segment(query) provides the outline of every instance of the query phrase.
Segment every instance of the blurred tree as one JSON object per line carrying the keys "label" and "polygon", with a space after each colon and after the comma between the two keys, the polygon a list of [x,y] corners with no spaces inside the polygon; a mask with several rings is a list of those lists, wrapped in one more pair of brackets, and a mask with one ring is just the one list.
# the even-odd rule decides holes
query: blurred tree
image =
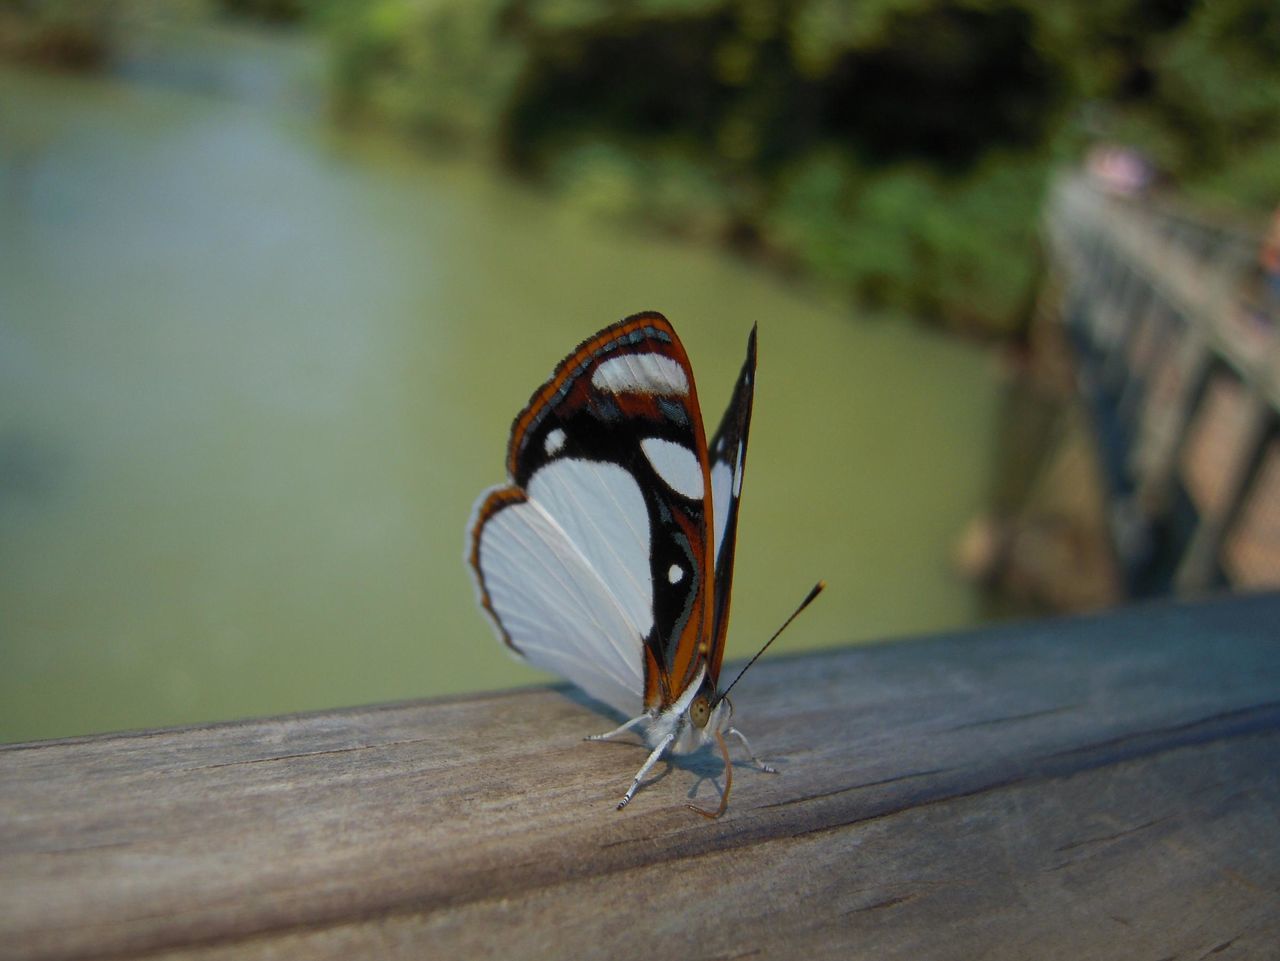
{"label": "blurred tree", "polygon": [[114,4],[111,0],[0,0],[0,58],[35,62],[67,69],[82,70],[99,68],[108,59],[107,28]]}
{"label": "blurred tree", "polygon": [[1050,166],[1077,157],[1091,138],[1125,141],[1145,149],[1167,173],[1222,198],[1270,206],[1280,191],[1280,9],[1275,0],[1104,0],[1084,5],[1065,0],[379,0],[368,5],[326,7],[338,50],[336,74],[346,108],[371,113],[414,131],[488,146],[515,167],[544,180],[581,208],[613,217],[639,218],[671,232],[732,240],[864,300],[929,315],[959,329],[1005,334],[1017,332],[1033,279],[1036,213]]}

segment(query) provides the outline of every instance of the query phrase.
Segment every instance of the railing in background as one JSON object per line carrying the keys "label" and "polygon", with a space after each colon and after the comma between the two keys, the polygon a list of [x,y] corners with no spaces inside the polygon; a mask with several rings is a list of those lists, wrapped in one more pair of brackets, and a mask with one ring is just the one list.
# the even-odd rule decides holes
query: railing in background
{"label": "railing in background", "polygon": [[1091,410],[1108,491],[1112,539],[1127,590],[1135,596],[1172,591],[1188,593],[1221,586],[1252,588],[1280,586],[1280,318],[1259,263],[1262,234],[1209,222],[1175,203],[1118,194],[1080,174],[1059,179],[1047,205],[1045,231],[1050,260],[1049,307],[1039,317],[1063,322],[1076,355],[1077,386]]}

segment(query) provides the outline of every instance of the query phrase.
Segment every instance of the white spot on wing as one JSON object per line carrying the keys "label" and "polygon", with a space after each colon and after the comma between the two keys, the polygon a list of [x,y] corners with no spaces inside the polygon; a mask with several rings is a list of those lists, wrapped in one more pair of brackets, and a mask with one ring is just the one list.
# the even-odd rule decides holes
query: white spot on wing
{"label": "white spot on wing", "polygon": [[677,584],[682,580],[684,573],[683,569],[677,564],[672,564],[668,572],[668,579],[670,584]]}
{"label": "white spot on wing", "polygon": [[592,385],[598,389],[615,393],[637,393],[686,396],[690,387],[683,367],[675,360],[662,354],[630,353],[606,360],[595,369],[592,376]]}
{"label": "white spot on wing", "polygon": [[740,440],[738,446],[736,464],[733,475],[733,494],[735,498],[740,497],[743,474],[743,470],[745,451],[745,446]]}
{"label": "white spot on wing", "polygon": [[703,478],[698,459],[690,449],[681,444],[661,438],[649,437],[641,440],[642,451],[663,481],[674,491],[690,499],[702,499],[704,495]]}
{"label": "white spot on wing", "polygon": [[565,430],[557,427],[550,431],[546,436],[544,443],[544,452],[549,457],[553,456],[563,448],[566,438]]}

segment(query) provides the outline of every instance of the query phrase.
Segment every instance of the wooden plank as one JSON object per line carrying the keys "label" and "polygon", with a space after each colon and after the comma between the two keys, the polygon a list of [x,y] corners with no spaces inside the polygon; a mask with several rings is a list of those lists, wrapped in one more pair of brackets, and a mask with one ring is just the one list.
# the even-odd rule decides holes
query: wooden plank
{"label": "wooden plank", "polygon": [[643,755],[637,746],[580,742],[608,722],[562,691],[547,689],[163,731],[37,743],[0,748],[0,958],[528,957],[703,958],[794,956],[896,958],[1274,958],[1280,921],[1280,593],[1184,605],[1144,606],[1098,617],[1039,623],[806,656],[767,658],[740,687],[738,721],[781,772],[774,777],[740,766],[728,815],[711,823],[682,808],[691,793],[710,804],[721,764],[709,753],[661,771],[624,813],[612,808]]}

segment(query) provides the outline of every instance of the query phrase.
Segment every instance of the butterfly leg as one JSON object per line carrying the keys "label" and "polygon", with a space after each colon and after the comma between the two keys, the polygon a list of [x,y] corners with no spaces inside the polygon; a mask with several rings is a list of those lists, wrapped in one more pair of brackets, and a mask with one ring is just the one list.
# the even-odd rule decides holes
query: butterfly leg
{"label": "butterfly leg", "polygon": [[734,735],[741,741],[751,760],[759,769],[767,773],[777,773],[777,769],[759,759],[754,753],[746,737],[739,730],[734,727],[729,727],[726,733]]}
{"label": "butterfly leg", "polygon": [[651,753],[635,776],[630,787],[622,799],[616,806],[619,811],[626,806],[635,794],[643,778],[660,758],[662,754],[675,738],[674,731],[661,740]]}
{"label": "butterfly leg", "polygon": [[613,730],[605,733],[585,736],[583,740],[594,741],[599,741],[610,740],[628,731],[641,722],[650,717],[647,712],[627,721]]}
{"label": "butterfly leg", "polygon": [[732,784],[732,765],[722,731],[716,731],[715,736],[720,748],[724,761],[724,772],[725,780],[724,787],[718,807],[713,810],[708,810],[691,803],[685,805],[688,809],[709,819],[717,819],[726,811]]}

